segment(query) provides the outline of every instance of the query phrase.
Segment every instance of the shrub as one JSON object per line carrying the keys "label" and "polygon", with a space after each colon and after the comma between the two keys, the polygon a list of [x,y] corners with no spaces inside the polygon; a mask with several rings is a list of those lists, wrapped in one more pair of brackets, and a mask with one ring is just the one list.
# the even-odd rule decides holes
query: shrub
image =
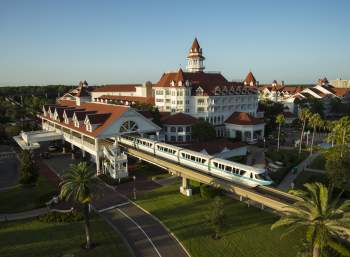
{"label": "shrub", "polygon": [[83,220],[83,217],[81,213],[76,211],[66,212],[65,213],[59,212],[53,212],[53,211],[39,217],[39,221],[47,223],[66,223],[75,222]]}
{"label": "shrub", "polygon": [[203,183],[200,187],[200,194],[202,198],[206,199],[210,199],[220,195],[221,194],[221,190],[217,188],[212,187],[204,184]]}

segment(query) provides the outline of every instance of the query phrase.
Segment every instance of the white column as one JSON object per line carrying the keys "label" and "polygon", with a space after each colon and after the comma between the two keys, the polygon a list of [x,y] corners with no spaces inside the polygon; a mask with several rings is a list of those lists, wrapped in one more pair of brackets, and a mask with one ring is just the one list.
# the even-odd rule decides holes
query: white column
{"label": "white column", "polygon": [[159,131],[156,131],[157,142],[158,140],[159,142]]}
{"label": "white column", "polygon": [[97,138],[95,138],[95,144],[96,160],[96,170],[98,176],[100,173],[100,164],[99,149],[99,142]]}
{"label": "white column", "polygon": [[189,179],[188,179],[184,177],[182,177],[182,186],[180,186],[180,193],[182,193],[184,195],[188,196],[192,196],[192,189],[190,187],[189,183]]}
{"label": "white column", "polygon": [[84,136],[85,135],[81,134],[81,146],[82,144],[81,149],[82,153],[82,157],[85,158],[84,142]]}

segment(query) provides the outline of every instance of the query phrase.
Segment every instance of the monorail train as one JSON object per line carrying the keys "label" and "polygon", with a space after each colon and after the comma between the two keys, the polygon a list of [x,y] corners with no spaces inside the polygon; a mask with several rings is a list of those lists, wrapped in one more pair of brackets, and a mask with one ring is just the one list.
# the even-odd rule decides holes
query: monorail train
{"label": "monorail train", "polygon": [[205,172],[217,177],[247,185],[253,187],[260,185],[269,185],[273,183],[266,174],[266,170],[262,168],[258,168],[222,159],[209,155],[193,151],[168,144],[150,139],[135,137],[124,136],[119,138],[119,142],[121,143],[152,154],[153,155],[161,157],[194,169]]}

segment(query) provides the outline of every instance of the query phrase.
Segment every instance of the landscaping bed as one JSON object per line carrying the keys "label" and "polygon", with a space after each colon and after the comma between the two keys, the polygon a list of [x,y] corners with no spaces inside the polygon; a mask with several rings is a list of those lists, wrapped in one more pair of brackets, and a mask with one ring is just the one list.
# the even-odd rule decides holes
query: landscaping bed
{"label": "landscaping bed", "polygon": [[207,218],[213,202],[213,198],[201,198],[198,188],[199,184],[190,182],[193,192],[199,192],[191,197],[180,195],[178,185],[165,186],[148,192],[138,198],[137,203],[160,219],[176,236],[184,245],[190,253],[192,257],[246,257],[250,256],[259,257],[295,257],[297,250],[296,246],[301,235],[297,234],[280,241],[281,230],[271,231],[270,226],[277,220],[276,216],[253,207],[249,207],[244,203],[222,196],[225,208],[225,215],[224,228],[222,232],[221,239],[217,240],[212,239],[212,229]]}
{"label": "landscaping bed", "polygon": [[0,213],[14,213],[21,212],[45,206],[45,203],[50,200],[53,196],[58,194],[57,190],[49,183],[45,177],[39,176],[38,180],[35,186],[18,186],[9,190],[0,192]]}
{"label": "landscaping bed", "polygon": [[82,256],[87,257],[99,256],[114,257],[127,257],[131,256],[123,242],[117,235],[118,234],[104,222],[101,218],[94,216],[91,220],[91,235],[93,242],[98,245],[90,250],[84,250],[81,246],[85,241],[85,235],[83,221],[68,223],[52,223],[42,222],[37,219],[33,219],[13,222],[2,223],[0,229],[0,257],[24,256],[29,257],[41,257],[62,256],[66,254],[71,254],[71,256],[78,257]]}

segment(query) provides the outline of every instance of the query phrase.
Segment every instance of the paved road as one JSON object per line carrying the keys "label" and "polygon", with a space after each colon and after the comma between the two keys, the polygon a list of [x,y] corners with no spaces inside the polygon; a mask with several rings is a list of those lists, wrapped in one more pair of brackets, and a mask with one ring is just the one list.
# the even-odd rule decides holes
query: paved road
{"label": "paved road", "polygon": [[19,176],[18,169],[18,161],[15,157],[11,157],[9,158],[4,158],[0,159],[0,189],[10,187],[16,185],[18,181]]}
{"label": "paved road", "polygon": [[[188,256],[177,241],[169,233],[153,216],[145,212],[132,203],[125,195],[100,182],[95,190],[96,196],[93,200],[92,205],[106,220],[113,228],[118,230],[124,237],[130,246],[136,257],[184,257]],[[56,157],[49,159],[50,161],[45,160],[47,165],[56,172],[66,170],[69,164],[77,161],[71,161],[69,156],[60,155],[56,160]],[[145,185],[139,178],[137,186],[143,186],[144,188],[153,187],[154,182],[150,181],[149,186]],[[123,188],[122,192],[128,192],[132,191],[132,183],[128,183],[130,188]],[[123,186],[128,187],[125,183]],[[118,190],[122,189],[119,186]]]}

